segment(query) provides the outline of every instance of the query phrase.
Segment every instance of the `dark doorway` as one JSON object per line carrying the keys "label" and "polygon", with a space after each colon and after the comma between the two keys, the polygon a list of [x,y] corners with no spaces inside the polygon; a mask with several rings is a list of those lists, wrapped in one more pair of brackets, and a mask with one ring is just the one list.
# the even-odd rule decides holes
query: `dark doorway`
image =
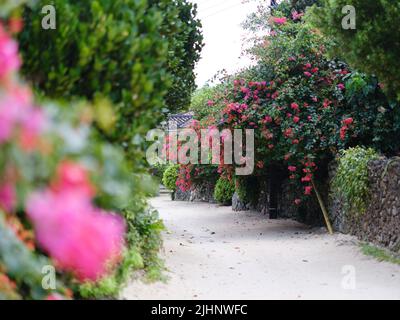
{"label": "dark doorway", "polygon": [[270,219],[277,219],[279,214],[280,201],[281,195],[281,190],[282,176],[280,170],[277,168],[271,168],[269,175],[269,215]]}

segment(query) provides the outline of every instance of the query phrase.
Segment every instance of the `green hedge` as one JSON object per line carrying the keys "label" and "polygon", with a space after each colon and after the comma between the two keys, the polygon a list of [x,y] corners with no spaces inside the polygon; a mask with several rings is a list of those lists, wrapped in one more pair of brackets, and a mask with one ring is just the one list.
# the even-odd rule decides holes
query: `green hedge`
{"label": "green hedge", "polygon": [[170,165],[164,172],[162,182],[166,188],[172,191],[175,191],[177,186],[176,187],[176,182],[178,178],[178,175],[179,165]]}
{"label": "green hedge", "polygon": [[[195,19],[195,8],[185,1],[154,0],[106,0],[84,1],[56,0],[38,0],[35,5],[26,6],[23,15],[25,27],[19,38],[24,61],[23,72],[37,90],[53,98],[83,97],[99,105],[104,115],[106,101],[112,101],[113,114],[106,112],[115,117],[115,125],[106,128],[98,123],[103,135],[108,139],[122,144],[129,154],[130,159],[140,163],[144,157],[139,146],[143,145],[146,132],[157,124],[170,107],[182,106],[190,95],[194,85],[194,64],[199,58],[201,43],[200,23]],[[57,28],[53,30],[43,30],[41,24],[43,16],[40,9],[47,4],[55,5],[57,15]]]}
{"label": "green hedge", "polygon": [[235,186],[234,182],[224,177],[220,177],[217,182],[215,188],[214,193],[214,197],[217,202],[224,205],[230,204],[235,191]]}
{"label": "green hedge", "polygon": [[344,198],[344,205],[347,212],[354,215],[363,214],[366,210],[370,196],[370,192],[368,176],[368,162],[379,157],[377,153],[372,148],[366,149],[361,147],[357,147],[342,151],[339,160],[339,164],[337,172],[333,180],[332,185],[334,192],[335,193]]}

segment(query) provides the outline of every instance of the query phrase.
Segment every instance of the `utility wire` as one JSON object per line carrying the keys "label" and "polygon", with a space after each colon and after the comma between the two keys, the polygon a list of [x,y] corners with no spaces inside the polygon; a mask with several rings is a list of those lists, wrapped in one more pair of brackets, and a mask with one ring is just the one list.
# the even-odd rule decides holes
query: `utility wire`
{"label": "utility wire", "polygon": [[232,9],[241,5],[243,4],[241,3],[236,3],[238,4],[228,7],[227,7],[223,9],[210,14],[204,17],[205,18],[207,18],[212,17],[221,13]]}

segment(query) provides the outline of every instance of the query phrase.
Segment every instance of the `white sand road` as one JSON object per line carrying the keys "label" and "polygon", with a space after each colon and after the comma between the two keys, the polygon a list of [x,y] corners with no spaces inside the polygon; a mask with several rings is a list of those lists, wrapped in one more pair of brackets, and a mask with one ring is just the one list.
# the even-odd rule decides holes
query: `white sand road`
{"label": "white sand road", "polygon": [[362,254],[355,238],[339,234],[331,236],[321,229],[311,229],[294,221],[284,220],[270,220],[256,212],[232,212],[231,208],[204,203],[173,202],[165,195],[151,200],[152,205],[159,210],[168,230],[165,234],[164,252],[168,281],[149,284],[133,279],[123,291],[121,299],[147,299],[154,300],[177,299],[191,300],[204,299],[258,299],[400,299],[400,266],[384,262],[379,262]]}

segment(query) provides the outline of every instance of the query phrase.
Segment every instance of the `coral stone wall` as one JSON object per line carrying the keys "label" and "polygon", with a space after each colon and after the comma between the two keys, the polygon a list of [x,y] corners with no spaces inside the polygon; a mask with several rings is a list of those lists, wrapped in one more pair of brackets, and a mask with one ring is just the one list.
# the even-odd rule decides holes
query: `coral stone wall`
{"label": "coral stone wall", "polygon": [[179,201],[189,201],[193,202],[197,201],[214,203],[216,202],[214,198],[214,192],[215,184],[210,182],[205,181],[203,182],[192,186],[191,190],[185,192],[181,191],[178,187],[174,195],[174,200]]}

